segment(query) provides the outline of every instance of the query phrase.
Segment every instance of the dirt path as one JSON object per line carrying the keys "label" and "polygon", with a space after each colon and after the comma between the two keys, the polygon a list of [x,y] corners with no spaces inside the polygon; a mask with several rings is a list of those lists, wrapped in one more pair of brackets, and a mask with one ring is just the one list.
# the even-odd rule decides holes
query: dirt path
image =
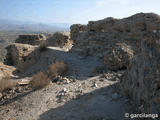
{"label": "dirt path", "polygon": [[[127,99],[122,98],[121,95],[117,94],[115,90],[117,82],[115,76],[121,74],[121,72],[113,73],[109,71],[104,76],[103,74],[95,75],[93,72],[97,66],[101,66],[101,61],[98,60],[92,57],[84,58],[78,56],[72,53],[69,53],[56,48],[50,48],[50,50],[43,54],[45,59],[49,57],[50,61],[56,57],[57,60],[62,60],[66,62],[70,67],[70,71],[67,76],[62,79],[69,81],[64,83],[52,83],[45,88],[37,91],[29,91],[19,96],[11,102],[7,104],[0,106],[0,120],[125,120],[124,115],[126,113],[132,113],[131,107],[127,101]],[[40,64],[47,61],[40,61]]]}

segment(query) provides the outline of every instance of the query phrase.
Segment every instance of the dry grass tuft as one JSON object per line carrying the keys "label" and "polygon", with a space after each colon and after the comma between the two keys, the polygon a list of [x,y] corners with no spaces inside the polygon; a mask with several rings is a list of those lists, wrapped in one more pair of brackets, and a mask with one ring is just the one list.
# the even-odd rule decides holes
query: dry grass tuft
{"label": "dry grass tuft", "polygon": [[41,40],[39,45],[39,49],[41,52],[46,50],[48,45],[46,40]]}
{"label": "dry grass tuft", "polygon": [[34,89],[40,89],[48,85],[52,79],[53,78],[59,75],[64,75],[68,70],[68,69],[67,65],[63,62],[57,62],[54,64],[50,65],[50,66],[46,72],[40,72],[33,76],[32,80],[30,82],[31,87]]}
{"label": "dry grass tuft", "polygon": [[11,89],[17,85],[17,83],[13,81],[10,80],[10,77],[6,76],[7,77],[2,78],[0,82],[0,92],[3,92],[9,89]]}
{"label": "dry grass tuft", "polygon": [[47,71],[48,76],[51,78],[55,77],[59,75],[64,75],[68,70],[68,69],[67,65],[63,62],[60,62],[58,61],[54,64],[50,65],[49,69]]}
{"label": "dry grass tuft", "polygon": [[33,76],[32,80],[30,82],[31,87],[34,89],[38,89],[42,88],[46,86],[50,83],[50,80],[46,74],[42,72],[41,72],[37,73],[37,74]]}

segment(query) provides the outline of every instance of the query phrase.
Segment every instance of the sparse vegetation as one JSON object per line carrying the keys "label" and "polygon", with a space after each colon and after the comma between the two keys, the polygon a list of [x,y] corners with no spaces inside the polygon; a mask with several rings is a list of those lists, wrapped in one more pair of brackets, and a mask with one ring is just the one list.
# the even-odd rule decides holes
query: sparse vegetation
{"label": "sparse vegetation", "polygon": [[58,61],[54,64],[50,65],[49,69],[47,71],[48,76],[51,78],[52,78],[59,75],[64,75],[68,70],[68,69],[67,65],[63,62],[60,62]]}
{"label": "sparse vegetation", "polygon": [[42,88],[46,86],[50,83],[50,80],[46,74],[42,72],[38,72],[37,74],[33,76],[32,80],[30,82],[31,87],[34,89],[38,89]]}
{"label": "sparse vegetation", "polygon": [[55,77],[59,75],[64,75],[68,70],[68,69],[67,65],[63,62],[57,62],[54,64],[50,65],[50,66],[46,72],[39,72],[35,75],[33,77],[31,81],[30,82],[31,87],[34,89],[40,89],[48,85],[53,77]]}
{"label": "sparse vegetation", "polygon": [[43,35],[48,36],[48,34],[54,33],[54,30],[53,32],[49,31],[51,32],[47,31],[38,32],[34,31],[15,31],[17,30],[11,31],[10,30],[6,31],[0,30],[0,61],[4,61],[6,53],[5,47],[6,47],[11,44],[15,42],[15,41],[18,37],[19,35],[34,34],[45,34]]}
{"label": "sparse vegetation", "polygon": [[11,81],[9,76],[7,76],[3,78],[2,79],[0,82],[0,92],[3,92],[7,90],[7,89],[11,89],[17,85],[17,83],[13,81]]}

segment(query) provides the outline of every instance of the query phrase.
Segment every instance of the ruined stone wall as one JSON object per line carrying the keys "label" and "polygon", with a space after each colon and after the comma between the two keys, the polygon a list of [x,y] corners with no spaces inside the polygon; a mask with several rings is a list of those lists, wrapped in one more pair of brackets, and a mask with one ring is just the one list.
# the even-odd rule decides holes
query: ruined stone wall
{"label": "ruined stone wall", "polygon": [[58,32],[54,33],[52,36],[51,34],[47,40],[48,46],[51,46],[58,47],[58,46],[62,47],[70,43],[70,34],[66,32],[66,33],[60,32]]}
{"label": "ruined stone wall", "polygon": [[16,66],[16,67],[20,72],[24,72],[26,70],[36,62],[37,62],[38,58],[39,58],[40,52],[36,47],[30,45],[22,44],[15,43],[10,45],[5,49],[7,49],[7,53],[5,61],[5,64],[10,65]]}
{"label": "ruined stone wall", "polygon": [[134,56],[134,52],[131,48],[131,47],[125,44],[118,44],[113,48],[108,49],[104,57],[103,61],[107,68],[111,70],[116,70],[114,71],[119,70],[126,69],[127,67],[130,63],[130,62]]}
{"label": "ruined stone wall", "polygon": [[85,56],[94,56],[98,57],[102,59],[107,68],[115,71],[123,69],[127,70],[120,81],[120,88],[122,92],[125,95],[131,98],[141,112],[152,113],[160,113],[160,16],[152,13],[139,13],[127,18],[121,19],[107,18],[103,20],[97,21],[92,21],[88,23],[85,27],[87,29],[78,31],[80,25],[74,25],[74,27],[71,26],[71,35],[74,42],[74,46],[72,48],[71,52],[75,52]]}
{"label": "ruined stone wall", "polygon": [[160,34],[158,33],[148,33],[143,40],[140,48],[141,48],[140,52],[138,53],[137,54],[133,59],[122,79],[120,85],[121,83],[121,89],[125,95],[126,95],[132,98],[138,107],[142,112],[154,113],[159,111],[160,114]]}
{"label": "ruined stone wall", "polygon": [[72,52],[76,52],[86,56],[96,56],[100,58],[102,58],[106,55],[106,51],[110,49],[110,48],[114,48],[117,44],[121,43],[126,44],[136,53],[139,51],[140,46],[143,36],[149,32],[155,32],[160,30],[160,18],[158,15],[151,13],[143,14],[145,13],[139,13],[127,18],[121,19],[107,18],[103,20],[95,21],[90,21],[86,26],[82,25],[75,25],[71,26],[71,38],[74,42],[74,45],[71,51]]}
{"label": "ruined stone wall", "polygon": [[87,31],[87,26],[79,24],[75,24],[70,27],[71,32],[70,30],[71,36],[71,40],[75,40],[73,41],[76,42],[77,37],[80,36],[80,33],[86,31]]}
{"label": "ruined stone wall", "polygon": [[15,41],[15,43],[19,43],[33,45],[39,45],[40,43],[40,41],[45,40],[46,40],[46,37],[42,34],[33,34],[29,35],[19,35],[19,36]]}

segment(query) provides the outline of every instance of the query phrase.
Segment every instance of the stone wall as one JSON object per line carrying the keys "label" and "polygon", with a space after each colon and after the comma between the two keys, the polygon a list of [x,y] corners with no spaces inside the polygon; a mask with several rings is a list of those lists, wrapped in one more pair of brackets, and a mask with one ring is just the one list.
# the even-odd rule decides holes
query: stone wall
{"label": "stone wall", "polygon": [[39,45],[40,43],[40,41],[45,40],[46,40],[46,37],[42,34],[32,34],[28,35],[19,35],[19,36],[15,41],[15,43],[19,43],[33,45]]}
{"label": "stone wall", "polygon": [[6,48],[7,50],[7,56],[6,54],[5,64],[10,65],[16,66],[16,67],[20,72],[24,72],[26,70],[36,62],[37,62],[38,58],[39,58],[40,52],[36,47],[29,45],[25,44],[21,44],[15,43],[10,45]]}
{"label": "stone wall", "polygon": [[74,40],[75,43],[78,36],[79,36],[81,32],[87,31],[87,26],[79,24],[73,24],[70,28],[71,32],[70,30],[71,36],[71,40]]}
{"label": "stone wall", "polygon": [[134,101],[138,107],[142,112],[153,113],[158,112],[158,110],[160,114],[160,34],[158,33],[148,33],[143,40],[141,46],[140,45],[141,50],[133,59],[127,70],[122,79],[120,85],[121,83],[121,89],[125,95],[131,97]]}
{"label": "stone wall", "polygon": [[66,32],[65,33],[63,32],[58,32],[54,33],[52,36],[51,34],[47,40],[48,46],[49,46],[60,47],[58,46],[62,47],[70,43],[70,34]]}
{"label": "stone wall", "polygon": [[107,50],[106,55],[104,57],[103,61],[107,68],[111,70],[117,70],[126,69],[132,59],[134,55],[133,53],[134,51],[130,48],[131,47],[125,44],[118,44],[113,48],[109,48],[111,49]]}
{"label": "stone wall", "polygon": [[75,25],[71,26],[71,38],[74,42],[74,46],[72,48],[71,52],[75,52],[81,55],[86,56],[95,56],[102,59],[107,68],[113,70],[119,70],[123,69],[127,70],[120,81],[120,88],[123,94],[131,98],[136,105],[138,109],[143,113],[155,113],[160,112],[160,16],[156,14],[152,13],[139,13],[127,18],[121,19],[107,18],[103,20],[89,22],[86,26],[82,30],[81,25]]}
{"label": "stone wall", "polygon": [[103,58],[106,53],[111,48],[115,49],[114,48],[118,43],[127,44],[134,52],[134,54],[138,52],[140,47],[141,41],[144,35],[148,33],[149,32],[155,32],[160,30],[160,17],[157,15],[152,13],[148,13],[144,14],[145,13],[139,13],[127,18],[121,19],[107,18],[103,20],[95,21],[90,21],[86,26],[84,25],[79,25],[79,24],[71,26],[71,38],[74,42],[74,46],[72,48],[71,52],[76,52],[86,56],[96,56],[100,58]]}

